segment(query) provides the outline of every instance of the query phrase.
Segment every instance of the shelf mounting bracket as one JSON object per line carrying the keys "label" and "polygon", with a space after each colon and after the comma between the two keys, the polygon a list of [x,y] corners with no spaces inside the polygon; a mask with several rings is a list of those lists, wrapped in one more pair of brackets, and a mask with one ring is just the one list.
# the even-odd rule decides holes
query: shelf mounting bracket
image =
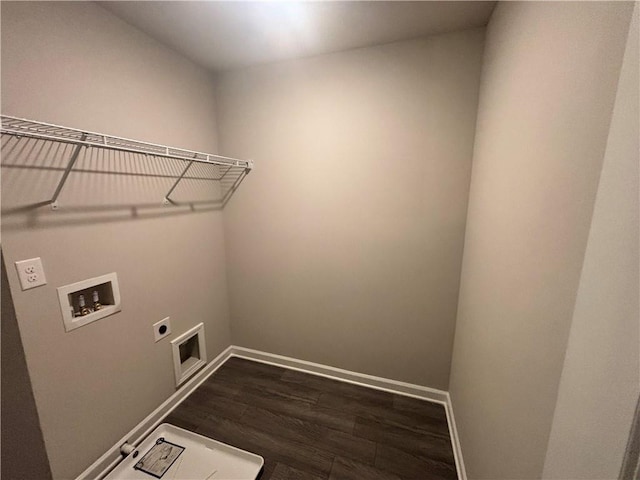
{"label": "shelf mounting bracket", "polygon": [[191,160],[181,174],[176,180],[168,192],[165,196],[163,200],[163,204],[166,205],[175,203],[170,199],[170,196],[179,183],[183,178],[186,174],[189,169],[194,162],[194,160]]}
{"label": "shelf mounting bracket", "polygon": [[[81,150],[84,146],[83,144],[77,144],[74,150],[62,176],[52,197],[48,202],[51,206],[52,210],[58,210],[58,204],[57,200],[71,171],[72,171],[73,167],[76,162],[78,157]],[[86,133],[83,133],[81,139],[82,143],[86,138]]]}

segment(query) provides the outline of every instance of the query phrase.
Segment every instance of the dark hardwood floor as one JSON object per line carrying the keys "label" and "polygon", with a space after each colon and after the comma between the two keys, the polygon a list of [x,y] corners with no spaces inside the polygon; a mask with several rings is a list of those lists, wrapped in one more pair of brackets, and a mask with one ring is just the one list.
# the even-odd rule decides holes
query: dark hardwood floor
{"label": "dark hardwood floor", "polygon": [[232,357],[166,418],[166,422],[263,456],[265,464],[259,480],[339,480],[457,479],[456,471],[444,407],[441,405],[238,358]]}

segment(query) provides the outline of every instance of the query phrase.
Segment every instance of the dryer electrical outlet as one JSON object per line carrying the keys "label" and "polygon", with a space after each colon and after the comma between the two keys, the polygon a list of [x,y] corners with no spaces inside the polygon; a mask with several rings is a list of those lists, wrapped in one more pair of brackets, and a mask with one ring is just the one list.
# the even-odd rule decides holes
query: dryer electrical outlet
{"label": "dryer electrical outlet", "polygon": [[155,342],[157,342],[171,333],[170,321],[170,317],[163,318],[164,319],[153,324],[154,336]]}
{"label": "dryer electrical outlet", "polygon": [[31,259],[15,262],[16,269],[21,283],[22,290],[26,290],[43,285],[47,283],[40,257],[36,257]]}

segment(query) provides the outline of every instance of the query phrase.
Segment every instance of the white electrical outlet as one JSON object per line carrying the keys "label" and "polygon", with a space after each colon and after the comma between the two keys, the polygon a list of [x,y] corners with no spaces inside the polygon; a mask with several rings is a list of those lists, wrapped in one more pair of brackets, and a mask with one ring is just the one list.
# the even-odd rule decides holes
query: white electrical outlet
{"label": "white electrical outlet", "polygon": [[25,290],[37,287],[47,283],[41,259],[38,257],[31,259],[15,262],[16,269],[21,283],[22,290]]}
{"label": "white electrical outlet", "polygon": [[171,333],[170,322],[170,317],[166,317],[166,318],[153,324],[154,336],[155,342],[157,342]]}

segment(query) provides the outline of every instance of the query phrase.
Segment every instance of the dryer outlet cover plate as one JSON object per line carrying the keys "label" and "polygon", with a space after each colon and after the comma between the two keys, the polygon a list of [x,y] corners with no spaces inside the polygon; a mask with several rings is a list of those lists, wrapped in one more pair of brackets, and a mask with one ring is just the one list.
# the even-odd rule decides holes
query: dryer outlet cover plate
{"label": "dryer outlet cover plate", "polygon": [[153,326],[154,336],[155,342],[157,342],[171,333],[170,321],[170,317],[167,317],[162,320],[157,322]]}

